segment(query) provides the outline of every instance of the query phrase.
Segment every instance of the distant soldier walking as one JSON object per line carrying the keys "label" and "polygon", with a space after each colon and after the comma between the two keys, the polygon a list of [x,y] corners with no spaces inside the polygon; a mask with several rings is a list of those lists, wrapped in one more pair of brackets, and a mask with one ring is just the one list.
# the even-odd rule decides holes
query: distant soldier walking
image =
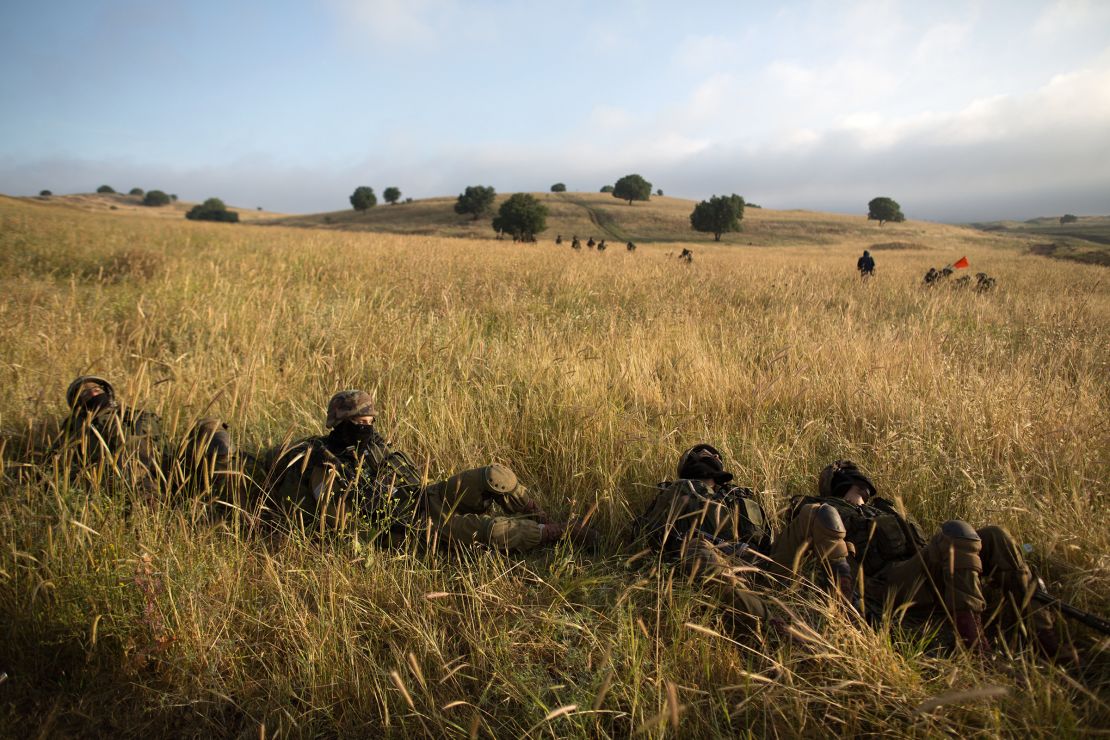
{"label": "distant soldier walking", "polygon": [[859,257],[857,261],[857,268],[862,278],[866,280],[874,274],[875,266],[875,262],[868,250],[864,250],[862,256]]}

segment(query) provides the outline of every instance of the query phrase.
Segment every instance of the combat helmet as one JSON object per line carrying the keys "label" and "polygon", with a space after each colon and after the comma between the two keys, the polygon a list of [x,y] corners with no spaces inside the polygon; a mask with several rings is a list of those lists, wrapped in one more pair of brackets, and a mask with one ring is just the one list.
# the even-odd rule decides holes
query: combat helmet
{"label": "combat helmet", "polygon": [[[704,443],[700,443],[685,451],[680,457],[677,469],[678,477],[682,479],[700,479],[711,478],[719,485],[733,480],[734,476],[724,470],[723,459],[719,451],[711,445]],[[704,456],[705,451],[710,453],[711,457]]]}
{"label": "combat helmet", "polygon": [[114,405],[116,400],[114,389],[110,382],[101,377],[92,375],[83,375],[76,378],[69,386],[66,391],[66,400],[68,408],[73,409],[76,404],[82,389],[85,385],[97,385],[101,387],[108,399],[108,405]]}
{"label": "combat helmet", "polygon": [[868,499],[877,495],[877,489],[873,483],[859,468],[852,460],[836,460],[821,471],[818,483],[819,497],[841,497],[854,485],[866,489]]}
{"label": "combat helmet", "polygon": [[338,392],[330,399],[327,410],[326,428],[331,429],[340,423],[349,419],[361,416],[374,416],[375,412],[371,396],[364,391],[353,389],[349,389]]}

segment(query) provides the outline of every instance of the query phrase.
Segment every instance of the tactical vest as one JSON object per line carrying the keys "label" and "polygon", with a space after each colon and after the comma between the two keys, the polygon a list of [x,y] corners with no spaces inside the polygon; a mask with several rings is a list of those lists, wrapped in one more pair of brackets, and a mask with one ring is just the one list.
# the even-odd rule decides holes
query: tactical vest
{"label": "tactical vest", "polygon": [[271,477],[277,478],[270,493],[271,502],[282,512],[314,516],[318,514],[318,502],[311,481],[313,471],[327,465],[336,470],[330,495],[343,497],[367,526],[382,530],[409,523],[419,504],[423,483],[422,476],[405,453],[390,450],[383,440],[377,440],[358,449],[352,447],[336,452],[329,450],[324,437],[314,437],[299,442],[277,456]]}
{"label": "tactical vest", "polygon": [[804,497],[794,499],[791,517],[801,505],[809,503],[828,504],[838,511],[847,531],[846,538],[855,548],[855,559],[867,575],[876,575],[888,565],[913,557],[927,543],[917,523],[902,516],[897,510],[893,502],[884,498],[874,497],[866,505],[856,505],[838,497]]}
{"label": "tactical vest", "polygon": [[655,546],[670,550],[678,550],[685,539],[691,536],[701,536],[716,544],[746,544],[760,551],[769,549],[771,537],[768,517],[750,489],[725,484],[713,492],[703,481],[681,480],[673,482],[667,481],[658,484],[656,497],[638,522],[641,531]]}

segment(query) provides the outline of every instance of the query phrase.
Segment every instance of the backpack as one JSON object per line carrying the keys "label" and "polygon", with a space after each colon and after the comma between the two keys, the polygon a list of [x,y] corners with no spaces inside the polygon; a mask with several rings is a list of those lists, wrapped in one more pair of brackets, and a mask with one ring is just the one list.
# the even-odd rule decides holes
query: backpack
{"label": "backpack", "polygon": [[763,508],[755,498],[751,489],[728,485],[712,490],[702,481],[689,480],[659,482],[655,497],[645,512],[637,521],[637,530],[656,547],[666,550],[678,550],[683,540],[692,535],[701,536],[715,544],[724,545],[745,544],[764,553],[769,549],[771,537],[769,521]]}

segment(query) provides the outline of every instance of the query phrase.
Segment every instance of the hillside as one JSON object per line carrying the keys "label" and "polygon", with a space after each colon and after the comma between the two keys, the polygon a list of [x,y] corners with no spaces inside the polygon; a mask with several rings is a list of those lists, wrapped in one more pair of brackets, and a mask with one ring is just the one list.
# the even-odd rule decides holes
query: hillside
{"label": "hillside", "polygon": [[[161,207],[149,207],[142,205],[142,196],[134,196],[123,194],[80,193],[60,195],[23,197],[18,200],[31,204],[55,208],[66,208],[91,213],[106,213],[124,216],[137,216],[180,219],[197,203],[180,200]],[[239,213],[241,221],[251,221],[276,217],[283,214],[233,206],[228,203],[228,210]]]}
{"label": "hillside", "polygon": [[[720,244],[764,247],[795,245],[837,245],[880,250],[950,250],[985,245],[1021,245],[1024,240],[1001,238],[968,228],[920,221],[881,225],[864,217],[796,210],[746,208],[740,232],[724,235]],[[549,209],[548,227],[539,240],[552,242],[560,233],[566,240],[576,234],[584,241],[591,237],[608,240],[613,247],[627,242],[713,243],[712,235],[692,231],[688,220],[696,201],[678,198],[653,196],[650,201],[630,204],[605,193],[534,193]],[[493,239],[489,216],[476,221],[453,212],[455,197],[424,199],[405,204],[377,206],[363,213],[352,209],[320,214],[289,216],[265,220],[262,224],[351,231]],[[509,196],[499,195],[494,209]]]}
{"label": "hillside", "polygon": [[[738,484],[751,486],[769,512],[784,512],[794,495],[812,493],[820,469],[836,458],[852,458],[931,535],[948,518],[1008,527],[1051,590],[1084,610],[1110,611],[1110,462],[1110,286],[1097,266],[1058,263],[1014,249],[1011,238],[924,223],[882,227],[819,214],[757,213],[797,235],[846,240],[776,247],[699,243],[689,266],[667,257],[673,244],[647,242],[632,255],[463,238],[217,224],[103,213],[0,197],[0,732],[0,737],[847,737],[1080,737],[1110,727],[1110,664],[1105,638],[1070,621],[1059,627],[1085,661],[1067,671],[1037,656],[1026,640],[994,638],[988,656],[953,650],[914,623],[871,625],[849,617],[813,581],[770,582],[741,569],[794,627],[743,633],[713,588],[643,550],[631,527],[688,446],[705,440],[720,448]],[[323,431],[328,398],[343,387],[373,394],[379,430],[434,480],[492,462],[508,465],[554,520],[591,511],[602,545],[590,553],[566,543],[522,554],[429,545],[419,516],[404,547],[385,547],[361,531],[330,532],[274,512],[262,517],[264,478],[234,460],[231,477],[245,486],[242,507],[232,512],[197,486],[151,487],[127,478],[124,468],[80,469],[55,447],[68,382],[85,371],[112,379],[122,402],[163,418],[165,471],[185,475],[179,445],[197,418],[223,417],[241,454]],[[999,287],[988,293],[920,285],[923,267],[946,261],[973,243],[972,265],[987,264]],[[930,246],[881,252],[877,277],[863,283],[853,269],[859,242],[912,238]]]}
{"label": "hillside", "polygon": [[1000,233],[1033,238],[1029,248],[1032,253],[1066,260],[1110,266],[1110,216],[1081,216],[1074,222],[1061,224],[1058,217],[1042,217],[1021,221],[976,222],[969,226],[990,233]]}

